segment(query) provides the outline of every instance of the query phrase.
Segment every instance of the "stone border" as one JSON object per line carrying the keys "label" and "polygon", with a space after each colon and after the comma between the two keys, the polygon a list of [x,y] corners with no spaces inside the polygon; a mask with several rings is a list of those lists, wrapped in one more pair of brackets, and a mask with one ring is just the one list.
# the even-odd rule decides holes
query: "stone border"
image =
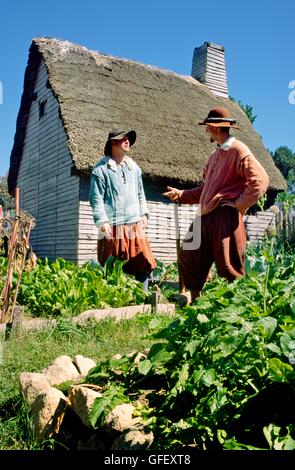
{"label": "stone border", "polygon": [[[115,308],[95,309],[87,310],[74,317],[70,318],[73,323],[80,324],[86,323],[88,319],[92,318],[99,321],[107,317],[112,317],[117,320],[132,319],[137,313],[147,314],[152,313],[153,309],[152,305],[148,304],[144,304],[142,305],[138,305]],[[29,330],[33,329],[40,330],[49,326],[54,326],[58,323],[58,319],[49,319],[35,318],[37,319],[23,320],[22,323],[17,327],[24,330]],[[175,313],[175,304],[157,304],[157,313],[166,315],[172,317]],[[5,331],[6,324],[0,324],[0,332]]]}

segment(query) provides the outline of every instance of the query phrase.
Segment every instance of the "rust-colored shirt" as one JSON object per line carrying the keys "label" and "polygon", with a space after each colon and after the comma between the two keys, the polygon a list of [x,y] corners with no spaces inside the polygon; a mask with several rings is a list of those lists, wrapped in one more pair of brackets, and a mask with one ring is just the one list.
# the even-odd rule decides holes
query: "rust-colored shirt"
{"label": "rust-colored shirt", "polygon": [[235,205],[240,212],[244,214],[248,208],[255,204],[260,197],[266,192],[269,181],[268,175],[246,145],[233,137],[229,137],[226,142],[217,148],[210,156],[204,170],[204,180],[202,185],[196,188],[189,190],[184,190],[179,198],[179,202],[185,204],[201,204],[201,214],[206,214],[210,212],[220,205],[223,201],[234,201]]}

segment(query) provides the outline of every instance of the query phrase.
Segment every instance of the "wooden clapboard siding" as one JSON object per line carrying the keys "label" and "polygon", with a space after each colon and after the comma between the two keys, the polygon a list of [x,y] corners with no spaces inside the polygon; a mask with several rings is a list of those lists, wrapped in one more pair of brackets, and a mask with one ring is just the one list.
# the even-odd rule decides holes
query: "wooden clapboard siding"
{"label": "wooden clapboard siding", "polygon": [[[146,194],[148,198],[148,206],[150,215],[147,233],[154,255],[157,259],[166,262],[173,262],[177,260],[176,249],[175,214],[175,205],[171,203],[161,202],[165,199],[160,196],[164,189],[154,191],[154,201],[153,199],[152,189],[149,185],[146,189]],[[97,230],[93,222],[92,214],[92,210],[88,201],[89,185],[89,179],[85,177],[80,179],[79,233],[78,250],[77,259],[79,264],[83,264],[86,260],[96,260]],[[249,241],[253,243],[259,243],[263,238],[267,229],[275,227],[275,218],[273,212],[268,211],[264,212],[259,212],[257,216],[245,216],[244,220],[246,227]],[[178,207],[179,221],[179,230],[180,240],[183,240],[189,228],[197,213],[198,209],[198,205],[182,205]]]}
{"label": "wooden clapboard siding", "polygon": [[[174,204],[159,202],[159,195],[157,192],[155,197],[156,201],[148,201],[148,206],[150,214],[149,223],[147,232],[154,255],[158,259],[167,262],[171,262],[176,261],[176,244],[174,214]],[[88,260],[96,260],[97,229],[93,223],[92,210],[88,201],[89,185],[89,179],[85,178],[80,178],[80,198],[79,221],[79,232],[78,253],[77,257],[79,265]],[[179,219],[180,225],[180,239],[184,237],[196,213],[197,206],[181,206],[179,211],[180,215]]]}
{"label": "wooden clapboard siding", "polygon": [[[32,232],[30,241],[34,250],[39,257],[48,257],[51,261],[60,256],[76,263],[77,256],[78,218],[79,196],[79,178],[71,174],[72,159],[67,148],[67,137],[62,123],[59,116],[59,105],[51,90],[46,87],[48,77],[46,67],[42,61],[39,70],[34,91],[37,95],[37,100],[32,102],[23,150],[23,154],[18,175],[17,185],[20,189],[20,206],[34,216],[36,220],[36,227]],[[39,120],[39,103],[41,99],[46,99],[45,114]]]}
{"label": "wooden clapboard siding", "polygon": [[276,226],[276,218],[274,213],[270,211],[266,211],[262,212],[258,212],[256,216],[248,215],[244,216],[244,221],[247,233],[248,240],[253,244],[256,244],[262,242],[266,234],[270,230],[274,230]]}
{"label": "wooden clapboard siding", "polygon": [[[176,249],[175,213],[175,205],[171,203],[161,203],[154,201],[148,201],[148,206],[150,214],[149,223],[147,233],[155,258],[162,261],[169,262],[173,262],[177,260]],[[179,230],[180,240],[183,240],[188,230],[190,225],[197,213],[198,206],[194,205],[183,205],[178,207],[179,225]]]}
{"label": "wooden clapboard siding", "polygon": [[89,185],[89,178],[80,178],[80,194],[79,217],[78,240],[77,260],[79,265],[80,265],[90,260],[97,260],[97,251],[96,247],[97,243],[97,229],[93,222],[92,209],[88,201]]}

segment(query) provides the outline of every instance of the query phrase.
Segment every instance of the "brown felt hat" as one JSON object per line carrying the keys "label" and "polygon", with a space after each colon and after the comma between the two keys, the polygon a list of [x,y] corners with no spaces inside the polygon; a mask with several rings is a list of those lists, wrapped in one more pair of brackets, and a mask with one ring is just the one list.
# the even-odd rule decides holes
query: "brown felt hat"
{"label": "brown felt hat", "polygon": [[226,108],[220,107],[216,107],[209,111],[208,115],[204,120],[204,121],[197,124],[202,125],[209,125],[215,127],[226,127],[239,128],[234,124],[238,121],[237,120],[233,118],[232,119],[229,112]]}

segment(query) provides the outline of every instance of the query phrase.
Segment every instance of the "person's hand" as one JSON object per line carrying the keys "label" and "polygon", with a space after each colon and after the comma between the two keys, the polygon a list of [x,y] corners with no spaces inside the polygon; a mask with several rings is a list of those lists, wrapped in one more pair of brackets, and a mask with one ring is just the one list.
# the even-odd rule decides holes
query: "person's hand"
{"label": "person's hand", "polygon": [[177,202],[181,196],[183,191],[173,187],[167,186],[168,191],[164,193],[163,192],[163,196],[169,197],[168,198],[172,201]]}
{"label": "person's hand", "polygon": [[207,204],[201,204],[200,207],[200,212],[201,216],[206,215],[211,212],[219,206],[220,204],[221,197],[222,197],[220,193],[218,193],[214,195]]}
{"label": "person's hand", "polygon": [[148,220],[146,216],[145,215],[141,217],[141,221],[143,229],[146,229],[148,225]]}
{"label": "person's hand", "polygon": [[107,239],[113,238],[112,237],[112,230],[108,222],[105,223],[101,226],[100,231],[104,234]]}

